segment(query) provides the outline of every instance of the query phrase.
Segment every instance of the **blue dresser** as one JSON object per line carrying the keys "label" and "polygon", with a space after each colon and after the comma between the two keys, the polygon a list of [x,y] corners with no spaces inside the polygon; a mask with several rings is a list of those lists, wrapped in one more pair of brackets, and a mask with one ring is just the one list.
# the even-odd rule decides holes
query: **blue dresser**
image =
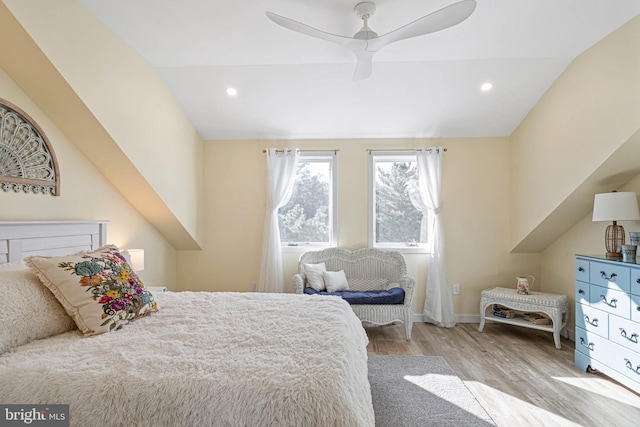
{"label": "blue dresser", "polygon": [[634,390],[640,393],[640,265],[592,255],[578,255],[575,262],[576,294],[575,365],[582,370],[593,369],[599,371]]}

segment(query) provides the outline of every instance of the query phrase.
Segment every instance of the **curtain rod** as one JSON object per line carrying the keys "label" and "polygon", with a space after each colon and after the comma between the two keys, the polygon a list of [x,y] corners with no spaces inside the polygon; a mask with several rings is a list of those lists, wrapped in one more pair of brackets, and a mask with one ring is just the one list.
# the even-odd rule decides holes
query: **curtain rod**
{"label": "curtain rod", "polygon": [[[341,150],[337,149],[312,149],[314,150],[310,149],[303,150],[305,149],[300,149],[297,151],[302,152],[315,152],[328,151],[338,152]],[[276,149],[276,152],[279,153],[286,151],[283,149]],[[263,153],[267,153],[267,150],[265,149],[262,150]],[[286,149],[289,150],[295,150],[293,149]]]}
{"label": "curtain rod", "polygon": [[[423,148],[403,149],[374,149],[368,148],[367,150],[368,152],[379,151],[389,151],[393,152],[396,151],[400,152],[409,151],[430,151],[439,150],[439,148],[435,147],[426,147],[428,148]],[[442,151],[447,152],[448,150],[446,147],[442,149]]]}

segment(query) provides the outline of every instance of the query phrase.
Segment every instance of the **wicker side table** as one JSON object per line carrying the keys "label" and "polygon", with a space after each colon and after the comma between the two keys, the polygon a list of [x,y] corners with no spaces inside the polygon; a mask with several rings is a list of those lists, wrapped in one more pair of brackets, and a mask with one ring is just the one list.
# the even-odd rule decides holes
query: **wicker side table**
{"label": "wicker side table", "polygon": [[[480,312],[480,319],[479,332],[483,331],[486,318],[492,321],[552,332],[556,348],[561,349],[560,335],[563,330],[568,339],[568,333],[566,326],[569,313],[568,299],[566,295],[532,292],[528,295],[521,295],[514,289],[497,287],[481,291]],[[487,316],[487,310],[495,304],[500,305],[517,311],[543,313],[551,319],[552,325],[540,325],[529,322],[521,317],[505,318],[491,315]]]}

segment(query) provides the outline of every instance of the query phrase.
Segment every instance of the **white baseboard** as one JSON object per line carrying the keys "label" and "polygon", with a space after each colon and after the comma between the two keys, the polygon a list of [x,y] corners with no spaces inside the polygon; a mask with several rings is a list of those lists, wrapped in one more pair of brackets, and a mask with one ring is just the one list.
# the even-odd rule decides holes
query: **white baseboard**
{"label": "white baseboard", "polygon": [[[456,315],[456,323],[475,323],[480,324],[480,315]],[[413,317],[414,322],[425,322],[424,315],[420,314],[414,314]],[[568,329],[569,340],[575,342],[575,332],[572,328]],[[484,320],[487,323],[494,323],[488,318]]]}
{"label": "white baseboard", "polygon": [[[456,323],[479,323],[480,321],[480,316],[478,315],[456,315]],[[413,317],[413,321],[416,322],[425,322],[424,315],[420,314],[414,314]]]}

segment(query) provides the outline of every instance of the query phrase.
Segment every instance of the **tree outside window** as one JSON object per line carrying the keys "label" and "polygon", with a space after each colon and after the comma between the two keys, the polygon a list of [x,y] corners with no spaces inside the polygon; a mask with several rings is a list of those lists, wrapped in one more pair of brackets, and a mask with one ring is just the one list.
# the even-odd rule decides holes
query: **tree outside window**
{"label": "tree outside window", "polygon": [[279,209],[278,214],[281,242],[285,245],[291,246],[306,245],[334,245],[333,236],[335,213],[335,200],[334,177],[335,169],[334,165],[335,153],[329,154],[312,154],[302,153],[297,167],[296,180],[292,196],[288,203]]}
{"label": "tree outside window", "polygon": [[413,248],[426,246],[426,237],[423,232],[421,239],[421,226],[423,215],[412,202],[412,196],[416,198],[417,186],[417,163],[415,155],[391,153],[372,153],[370,161],[370,185],[371,189],[370,200],[370,245],[376,247],[403,248]]}

